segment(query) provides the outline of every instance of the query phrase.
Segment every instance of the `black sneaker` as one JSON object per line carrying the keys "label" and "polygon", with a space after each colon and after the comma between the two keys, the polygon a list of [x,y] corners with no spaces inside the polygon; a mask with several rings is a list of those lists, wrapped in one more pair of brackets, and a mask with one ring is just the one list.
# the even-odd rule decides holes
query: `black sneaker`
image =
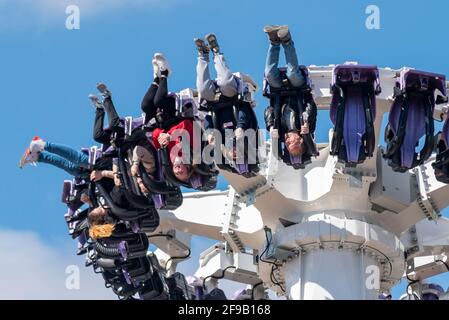
{"label": "black sneaker", "polygon": [[106,98],[111,97],[112,93],[110,92],[105,84],[100,82],[101,83],[97,83],[97,88],[104,98]]}
{"label": "black sneaker", "polygon": [[211,50],[215,53],[213,54],[220,54],[220,49],[215,34],[211,33],[210,33],[205,37]]}
{"label": "black sneaker", "polygon": [[210,49],[207,45],[204,40],[199,38],[195,38],[194,41],[198,51],[199,56],[203,56],[205,57],[209,55]]}

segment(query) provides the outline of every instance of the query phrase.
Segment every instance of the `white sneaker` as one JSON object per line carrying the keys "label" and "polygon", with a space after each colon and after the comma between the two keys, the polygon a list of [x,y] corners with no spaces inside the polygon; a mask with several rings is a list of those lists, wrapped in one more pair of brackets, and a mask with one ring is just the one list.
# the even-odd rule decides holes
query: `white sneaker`
{"label": "white sneaker", "polygon": [[160,77],[161,75],[160,71],[159,66],[156,59],[154,59],[152,60],[153,70],[153,79]]}
{"label": "white sneaker", "polygon": [[24,153],[19,162],[19,168],[22,169],[26,164],[30,164],[36,166],[36,165],[38,158],[38,153],[36,152],[31,152],[29,148],[27,148]]}
{"label": "white sneaker", "polygon": [[32,153],[37,153],[43,151],[45,147],[45,141],[43,141],[40,137],[36,136],[32,139],[32,140],[29,147],[29,151]]}
{"label": "white sneaker", "polygon": [[155,53],[154,58],[159,68],[160,73],[165,72],[163,71],[168,71],[168,76],[170,76],[172,72],[168,61],[162,53]]}
{"label": "white sneaker", "polygon": [[91,101],[92,104],[95,108],[100,109],[104,109],[104,107],[103,105],[99,100],[98,96],[94,95],[95,94],[91,94],[88,96]]}
{"label": "white sneaker", "polygon": [[285,26],[280,26],[279,30],[278,30],[277,34],[282,44],[283,43],[289,43],[291,40],[291,35],[288,26],[284,25]]}

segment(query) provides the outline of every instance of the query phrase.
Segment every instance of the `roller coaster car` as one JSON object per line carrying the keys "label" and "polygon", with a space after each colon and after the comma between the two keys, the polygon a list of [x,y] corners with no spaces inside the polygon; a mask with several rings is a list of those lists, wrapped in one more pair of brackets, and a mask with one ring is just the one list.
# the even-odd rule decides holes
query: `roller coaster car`
{"label": "roller coaster car", "polygon": [[[158,271],[153,265],[151,260],[146,256],[138,258],[131,259],[120,264],[126,279],[129,284],[138,285],[152,278]],[[156,275],[159,277],[159,274]]]}
{"label": "roller coaster car", "polygon": [[[155,208],[158,209],[174,210],[181,206],[183,199],[181,191],[179,187],[175,185],[170,185],[166,180],[164,174],[164,168],[161,162],[159,151],[158,153],[150,141],[143,146],[154,156],[156,163],[156,171],[154,176],[150,177],[147,173],[142,163],[139,166],[139,173],[142,179],[144,186],[151,192],[151,196]],[[140,192],[140,190],[136,190],[136,192]]]}
{"label": "roller coaster car", "polygon": [[139,288],[127,283],[122,271],[120,270],[106,270],[101,273],[105,282],[105,288],[111,288],[116,295],[121,299],[126,299],[130,298],[138,293]]}
{"label": "roller coaster car", "polygon": [[169,300],[194,300],[194,296],[191,287],[187,283],[186,279],[184,275],[178,272],[177,272],[172,275],[166,278],[166,282],[168,287],[169,293]]}
{"label": "roller coaster car", "polygon": [[87,219],[88,209],[80,210],[80,209],[84,203],[80,199],[82,193],[88,190],[88,184],[85,180],[79,179],[75,179],[73,180],[64,180],[62,193],[61,197],[61,201],[67,205],[68,209],[64,216],[66,222],[69,230],[69,234],[71,235],[73,239],[77,238],[81,235],[88,230]]}
{"label": "roller coaster car", "polygon": [[70,223],[69,228],[69,232],[73,239],[74,239],[78,238],[81,234],[85,232],[88,233],[89,226],[88,224],[87,217],[88,209],[82,211],[82,218],[80,217],[77,221]]}
{"label": "roller coaster car", "polygon": [[[281,141],[284,142],[284,134],[292,130],[300,130],[303,125],[308,121],[310,133],[301,135],[304,141],[305,151],[299,156],[291,156],[284,144],[284,150],[281,143],[278,144],[278,154],[280,158],[287,165],[291,166],[295,169],[304,169],[307,164],[311,163],[311,157],[319,155],[314,138],[315,125],[317,114],[317,107],[313,98],[312,91],[312,84],[309,76],[308,69],[304,66],[300,66],[300,70],[305,80],[305,84],[299,88],[292,86],[287,77],[287,68],[279,68],[283,84],[281,88],[276,88],[269,85],[267,80],[264,81],[263,95],[270,100],[270,107],[274,109],[274,128],[278,128]],[[311,119],[307,118],[310,113]]]}
{"label": "roller coaster car", "polygon": [[[142,221],[141,219],[146,218],[146,227],[151,229],[151,224],[153,224],[154,231],[159,225],[159,217],[157,213],[152,206],[148,205],[142,208],[122,208],[116,205],[113,200],[103,183],[105,183],[101,180],[95,183],[91,183],[91,187],[90,190],[98,190],[99,195],[104,201],[104,202],[109,208],[113,216],[117,217],[119,220],[126,221]],[[127,189],[122,191],[126,194],[130,193]],[[91,195],[91,199],[94,198],[96,199],[96,195]]]}
{"label": "roller coaster car", "polygon": [[203,191],[209,191],[215,189],[217,182],[217,178],[218,172],[207,165],[203,164],[193,166],[194,171],[187,183],[178,179],[173,172],[172,165],[169,158],[169,153],[167,148],[163,148],[158,150],[158,155],[159,162],[162,167],[162,171],[167,182],[171,185],[177,187],[183,187]]}
{"label": "roller coaster car", "polygon": [[214,288],[208,293],[204,295],[202,300],[228,300],[223,290],[218,288]]}
{"label": "roller coaster car", "polygon": [[[257,152],[257,135],[258,131],[257,118],[254,111],[255,101],[253,97],[254,93],[257,89],[255,82],[248,76],[241,73],[234,74],[238,82],[238,93],[233,97],[225,97],[217,88],[215,101],[210,101],[202,100],[200,110],[210,113],[210,116],[212,128],[221,132],[222,138],[221,143],[227,147],[225,130],[235,130],[239,121],[239,112],[244,110],[250,119],[248,121],[253,124],[253,128],[247,128],[254,130],[255,134],[254,140],[249,137],[243,139],[245,143],[243,152],[244,160],[237,163],[235,159],[230,159],[226,162],[223,157],[221,163],[216,165],[220,169],[238,174],[248,178],[256,176],[259,171]],[[226,129],[223,129],[224,124],[223,117],[223,112],[228,112],[232,110],[232,118],[226,125]],[[250,150],[256,150],[256,154],[252,155]]]}
{"label": "roller coaster car", "polygon": [[131,157],[132,149],[136,146],[144,147],[147,151],[153,155],[156,161],[156,167],[157,169],[156,176],[163,178],[162,167],[157,160],[158,155],[151,141],[151,132],[147,132],[143,124],[144,118],[133,119],[130,117],[125,117],[125,142],[121,146],[117,148],[115,161],[119,169],[120,178],[127,192],[125,194],[128,201],[137,207],[144,208],[154,207],[157,209],[162,209],[173,210],[179,207],[182,203],[182,193],[178,187],[169,186],[164,179],[157,179],[157,177],[150,177],[141,163],[139,167],[139,173],[146,188],[150,191],[150,195],[146,195],[142,193],[135,179],[129,175],[130,169]]}
{"label": "roller coaster car", "polygon": [[124,261],[131,259],[142,257],[146,256],[149,246],[149,242],[146,234],[142,233],[138,233],[118,234],[114,233],[111,237],[104,239],[97,239],[95,243],[94,247],[97,253],[100,258],[113,259],[120,259]]}
{"label": "roller coaster car", "polygon": [[72,222],[81,219],[77,215],[77,210],[84,204],[80,199],[82,193],[88,190],[88,182],[84,180],[80,179],[76,179],[72,180],[64,180],[62,193],[61,197],[61,201],[67,205],[68,209],[67,213],[63,216],[68,224]]}
{"label": "roller coaster car", "polygon": [[135,220],[131,221],[130,222],[131,228],[133,232],[138,233],[150,233],[154,231],[159,225],[159,215],[156,209],[155,208],[151,208],[147,210],[147,214]]}
{"label": "roller coaster car", "polygon": [[439,138],[437,144],[437,150],[436,161],[432,165],[434,169],[436,179],[441,182],[448,184],[449,182],[449,116],[445,121],[442,131],[439,135]]}
{"label": "roller coaster car", "polygon": [[153,261],[153,259],[149,256],[134,259],[124,263],[121,266],[127,283],[131,284],[139,288],[138,294],[142,300],[169,300],[168,288],[164,278],[160,271],[159,265]]}
{"label": "roller coaster car", "polygon": [[[446,100],[446,89],[445,76],[437,74],[414,70],[408,70],[406,69],[401,72],[394,89],[394,101],[390,111],[388,124],[385,133],[385,138],[387,145],[386,151],[383,156],[394,171],[400,172],[404,172],[422,164],[429,158],[434,148],[434,127],[433,114],[436,101],[435,94],[437,89],[442,97],[437,98],[438,102],[442,100]],[[424,145],[419,153],[415,151],[422,137],[424,137]]]}
{"label": "roller coaster car", "polygon": [[333,76],[331,88],[332,96],[332,101],[330,107],[330,116],[334,126],[331,144],[330,154],[338,157],[338,161],[344,163],[349,167],[353,167],[358,164],[363,163],[366,157],[372,157],[375,149],[375,137],[374,124],[376,113],[376,101],[375,96],[380,94],[381,90],[379,78],[379,74],[377,66],[367,66],[347,64],[336,66],[333,71]]}

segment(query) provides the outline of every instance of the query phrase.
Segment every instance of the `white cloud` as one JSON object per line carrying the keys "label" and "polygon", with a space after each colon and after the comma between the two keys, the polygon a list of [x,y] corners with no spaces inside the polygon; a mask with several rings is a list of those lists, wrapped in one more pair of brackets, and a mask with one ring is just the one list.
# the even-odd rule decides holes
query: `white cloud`
{"label": "white cloud", "polygon": [[[100,274],[94,274],[92,267],[84,267],[84,256],[80,257],[75,255],[75,242],[70,240],[59,242],[57,248],[46,243],[34,232],[0,229],[0,282],[4,289],[0,291],[0,300],[9,299],[36,299],[40,300],[51,299],[61,300],[84,299],[118,299],[111,290],[104,287],[104,281]],[[195,273],[198,266],[199,253],[209,246],[208,241],[197,241],[192,251],[192,258],[180,264],[177,270],[187,276]],[[66,272],[66,268],[73,265],[78,266],[80,273],[80,290],[69,290],[66,286],[66,281],[69,276]],[[219,287],[224,290],[229,300],[236,290],[247,287],[243,284],[226,280],[220,280]],[[275,297],[270,293],[271,298]]]}
{"label": "white cloud", "polygon": [[167,7],[177,3],[180,0],[25,0],[21,1],[13,0],[0,0],[0,31],[9,31],[17,29],[27,29],[31,27],[41,31],[49,27],[58,25],[63,26],[67,17],[66,8],[70,5],[75,5],[79,6],[81,19],[95,15],[106,15],[113,11],[129,9],[153,9],[156,7]]}
{"label": "white cloud", "polygon": [[[0,290],[0,299],[117,299],[111,290],[104,287],[104,282],[100,274],[94,274],[92,267],[84,267],[84,256],[80,257],[76,256],[74,251],[75,243],[68,238],[66,242],[56,248],[47,244],[34,232],[0,229],[0,282],[3,288],[9,288],[5,290]],[[192,251],[192,258],[180,264],[178,270],[187,276],[195,273],[198,266],[199,254],[209,245],[201,246],[201,241]],[[80,290],[67,290],[66,285],[66,280],[68,276],[65,272],[68,265],[75,265],[79,267],[80,273]],[[247,285],[224,280],[220,280],[220,286],[226,293],[230,299],[235,291]]]}
{"label": "white cloud", "polygon": [[[0,293],[0,299],[117,299],[110,289],[106,289],[101,275],[95,274],[91,267],[87,268],[84,265],[84,257],[77,257],[74,252],[75,244],[69,241],[59,249],[51,247],[43,242],[37,234],[30,232],[7,230],[0,230],[0,281],[2,289]],[[79,290],[70,290],[66,288],[66,268],[70,265],[78,265],[80,273],[80,285]]]}

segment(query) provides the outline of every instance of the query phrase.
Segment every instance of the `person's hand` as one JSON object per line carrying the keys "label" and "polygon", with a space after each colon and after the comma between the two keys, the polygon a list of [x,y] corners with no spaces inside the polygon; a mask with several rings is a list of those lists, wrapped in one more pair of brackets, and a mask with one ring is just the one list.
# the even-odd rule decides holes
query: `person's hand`
{"label": "person's hand", "polygon": [[301,129],[300,134],[302,135],[309,134],[309,128],[308,124],[303,124],[305,125],[301,126]]}
{"label": "person's hand", "polygon": [[210,133],[207,137],[208,144],[211,145],[215,145],[215,140],[213,135],[211,134]]}
{"label": "person's hand", "polygon": [[118,187],[122,186],[121,185],[121,181],[118,175],[119,174],[114,174],[114,184]]}
{"label": "person's hand", "polygon": [[241,140],[239,139],[243,138],[244,134],[244,130],[241,128],[237,128],[235,131],[235,133],[236,139]]}
{"label": "person's hand", "polygon": [[90,176],[90,180],[96,182],[102,179],[103,177],[102,173],[103,172],[99,171],[93,170],[95,171],[92,171]]}
{"label": "person's hand", "polygon": [[138,163],[133,163],[133,164],[130,169],[131,173],[132,176],[135,177],[139,176],[139,170],[138,170],[139,168]]}
{"label": "person's hand", "polygon": [[278,129],[276,129],[272,127],[271,129],[270,127],[270,134],[271,138],[275,139],[279,139],[279,133]]}
{"label": "person's hand", "polygon": [[166,147],[170,141],[170,135],[165,133],[163,133],[159,135],[158,140],[159,144],[163,147]]}
{"label": "person's hand", "polygon": [[222,153],[226,159],[227,158],[230,162],[235,161],[236,157],[236,150],[235,148],[229,149],[224,146],[224,145],[221,145],[221,149]]}
{"label": "person's hand", "polygon": [[137,179],[137,182],[140,189],[142,193],[146,194],[150,193],[148,189],[147,189],[143,183],[142,179],[138,178],[140,179]]}

